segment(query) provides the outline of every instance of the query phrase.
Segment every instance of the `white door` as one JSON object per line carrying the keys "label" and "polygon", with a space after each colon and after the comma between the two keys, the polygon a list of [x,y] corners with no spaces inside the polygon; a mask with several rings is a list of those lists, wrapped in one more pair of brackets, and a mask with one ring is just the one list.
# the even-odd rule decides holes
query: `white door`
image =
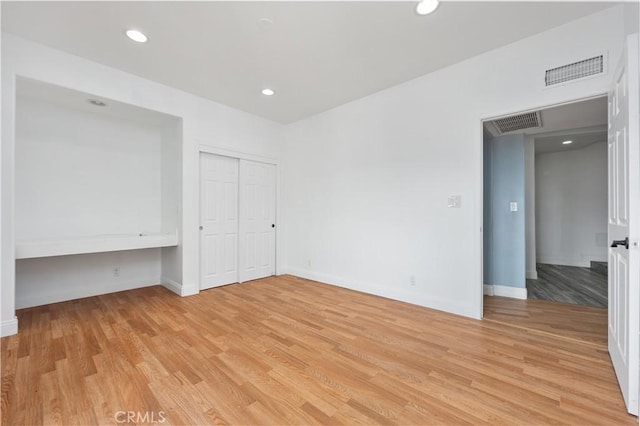
{"label": "white door", "polygon": [[628,38],[625,52],[614,76],[613,87],[608,96],[609,112],[608,151],[609,172],[608,231],[611,247],[609,248],[608,341],[609,352],[628,411],[633,414],[638,414],[638,391],[640,355],[639,340],[640,293],[638,289],[640,284],[640,253],[638,245],[640,234],[640,171],[639,110],[638,39],[637,34]]}
{"label": "white door", "polygon": [[239,167],[239,159],[204,153],[200,153],[200,290],[232,283],[238,282],[238,189]]}
{"label": "white door", "polygon": [[240,160],[240,258],[240,282],[266,277],[275,274],[275,165],[245,160]]}

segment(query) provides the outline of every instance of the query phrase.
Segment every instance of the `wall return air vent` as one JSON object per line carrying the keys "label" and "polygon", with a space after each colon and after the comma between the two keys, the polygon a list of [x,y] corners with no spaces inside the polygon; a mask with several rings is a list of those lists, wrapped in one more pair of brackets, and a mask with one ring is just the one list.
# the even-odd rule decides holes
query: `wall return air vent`
{"label": "wall return air vent", "polygon": [[604,55],[601,55],[551,69],[545,71],[545,86],[550,86],[590,76],[603,73],[605,65],[604,60]]}
{"label": "wall return air vent", "polygon": [[497,119],[490,122],[493,126],[488,126],[488,130],[495,136],[510,132],[532,128],[542,127],[542,122],[539,110],[538,112],[525,113]]}

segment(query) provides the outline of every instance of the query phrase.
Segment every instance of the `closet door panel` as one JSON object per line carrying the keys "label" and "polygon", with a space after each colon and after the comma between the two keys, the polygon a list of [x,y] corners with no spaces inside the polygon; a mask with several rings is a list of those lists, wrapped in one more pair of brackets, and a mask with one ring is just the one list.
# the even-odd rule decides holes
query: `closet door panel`
{"label": "closet door panel", "polygon": [[205,289],[232,283],[238,282],[238,191],[239,163],[238,159],[205,153],[201,153],[200,162],[200,288]]}
{"label": "closet door panel", "polygon": [[245,160],[240,160],[240,237],[239,242],[240,282],[266,277],[275,274],[275,197],[276,169],[275,165]]}

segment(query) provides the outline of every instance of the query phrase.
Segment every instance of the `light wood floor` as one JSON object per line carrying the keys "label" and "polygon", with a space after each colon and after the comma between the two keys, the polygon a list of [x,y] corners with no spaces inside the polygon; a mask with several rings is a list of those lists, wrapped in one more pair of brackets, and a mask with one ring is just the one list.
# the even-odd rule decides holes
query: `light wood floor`
{"label": "light wood floor", "polygon": [[18,311],[21,334],[2,339],[2,424],[115,424],[120,411],[130,411],[172,424],[524,424],[637,425],[637,418],[627,415],[607,353],[598,346],[529,332],[495,322],[473,320],[287,276],[209,290],[183,299],[159,286]]}
{"label": "light wood floor", "polygon": [[522,300],[510,298],[491,296],[484,296],[484,319],[498,322],[526,329],[555,335],[600,346],[606,351],[607,345],[607,309],[541,300]]}

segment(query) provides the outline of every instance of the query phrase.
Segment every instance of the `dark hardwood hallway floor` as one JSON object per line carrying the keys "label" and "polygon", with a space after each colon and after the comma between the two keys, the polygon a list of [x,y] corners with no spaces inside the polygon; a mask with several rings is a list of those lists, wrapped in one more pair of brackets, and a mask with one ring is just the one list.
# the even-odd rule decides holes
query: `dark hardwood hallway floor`
{"label": "dark hardwood hallway floor", "polygon": [[537,264],[538,280],[526,279],[528,299],[544,300],[602,308],[607,308],[607,276],[588,268],[543,264]]}

